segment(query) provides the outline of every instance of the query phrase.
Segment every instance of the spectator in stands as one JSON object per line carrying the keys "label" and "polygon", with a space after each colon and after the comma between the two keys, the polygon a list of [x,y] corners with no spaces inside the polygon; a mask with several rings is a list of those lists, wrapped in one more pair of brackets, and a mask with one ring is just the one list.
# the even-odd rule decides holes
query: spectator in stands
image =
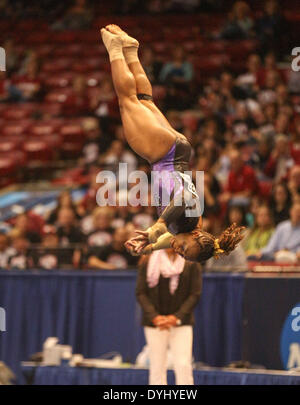
{"label": "spectator in stands", "polygon": [[202,282],[201,269],[199,264],[185,261],[182,257],[174,253],[173,249],[168,249],[155,252],[149,258],[145,257],[141,260],[138,272],[136,291],[136,297],[142,308],[143,317],[142,322],[149,351],[150,368],[149,373],[149,384],[167,385],[167,351],[169,346],[175,373],[176,384],[193,385],[192,360],[192,347],[194,318],[193,311],[199,299],[202,288]]}
{"label": "spectator in stands", "polygon": [[21,92],[22,101],[39,101],[41,95],[42,85],[41,79],[39,77],[40,62],[35,52],[32,52],[29,57],[25,66],[23,74],[14,77],[13,82],[14,86]]}
{"label": "spectator in stands", "polygon": [[277,0],[268,0],[264,2],[264,12],[262,16],[256,21],[256,25],[255,29],[258,38],[260,42],[260,49],[262,53],[272,50],[281,53],[284,51],[284,48],[282,49],[284,43],[283,39],[284,35],[288,37],[288,27],[286,23],[285,19],[280,10],[279,5]]}
{"label": "spectator in stands", "polygon": [[247,227],[247,225],[246,208],[242,205],[235,205],[228,207],[228,208],[225,219],[225,223],[226,227],[228,227],[235,222],[238,226],[242,226]]}
{"label": "spectator in stands", "polygon": [[88,267],[91,268],[107,270],[121,269],[125,269],[137,265],[137,257],[131,255],[126,249],[124,245],[128,237],[128,232],[126,228],[118,228],[114,231],[112,243],[108,245],[104,246],[92,246],[88,248],[87,259]]}
{"label": "spectator in stands", "polygon": [[32,267],[39,268],[49,270],[56,269],[60,268],[64,266],[65,260],[64,256],[65,254],[65,250],[60,248],[59,243],[59,238],[56,232],[55,227],[50,225],[46,225],[43,230],[42,243],[40,247],[31,250],[30,254],[32,262]]}
{"label": "spectator in stands", "polygon": [[191,81],[193,77],[193,67],[191,63],[187,59],[184,52],[182,46],[176,46],[173,50],[171,60],[165,63],[162,68],[160,72],[159,78],[162,83],[169,84],[185,84]]}
{"label": "spectator in stands", "polygon": [[58,219],[58,215],[59,211],[63,208],[70,208],[73,212],[76,218],[78,219],[82,218],[78,212],[77,208],[74,203],[72,199],[72,195],[70,191],[66,190],[59,195],[56,208],[51,212],[48,218],[47,222],[52,225],[55,225]]}
{"label": "spectator in stands", "polygon": [[257,83],[257,74],[261,65],[261,61],[259,55],[257,54],[250,54],[247,60],[247,71],[244,73],[238,76],[236,80],[236,85],[243,88],[246,92],[248,96],[254,96],[254,95],[258,88]]}
{"label": "spectator in stands", "polygon": [[255,173],[253,169],[249,166],[245,164],[242,156],[239,150],[235,149],[230,154],[231,169],[229,173],[226,190],[220,197],[221,202],[229,202],[232,204],[241,204],[248,205],[251,197],[257,190],[258,185]]}
{"label": "spectator in stands", "polygon": [[89,28],[93,15],[92,8],[88,5],[86,0],[75,0],[73,5],[68,9],[66,13],[61,20],[54,23],[52,28],[56,30],[78,30],[85,29]]}
{"label": "spectator in stands", "polygon": [[254,24],[252,19],[250,15],[250,7],[246,2],[242,1],[238,1],[234,3],[234,4],[230,13],[229,12],[228,20],[223,29],[221,33],[221,38],[226,39],[243,39],[248,38],[253,36],[253,30]]}
{"label": "spectator in stands", "polygon": [[268,159],[264,170],[266,175],[271,178],[275,181],[279,181],[285,177],[293,164],[293,160],[291,158],[289,147],[289,142],[287,136],[281,134],[276,136],[275,141],[275,145]]}
{"label": "spectator in stands", "polygon": [[22,236],[15,236],[12,240],[12,245],[15,251],[15,252],[9,259],[8,263],[8,267],[11,269],[25,270],[31,268],[32,266],[32,262],[30,257],[28,253],[29,245],[29,240],[25,237],[21,235]]}
{"label": "spectator in stands", "polygon": [[266,166],[268,162],[269,157],[272,150],[273,142],[271,137],[267,135],[259,134],[259,139],[256,141],[257,143],[255,148],[249,159],[249,165],[255,169],[256,176],[260,180],[267,180],[267,176],[268,172],[266,172]]}
{"label": "spectator in stands", "polygon": [[82,152],[81,164],[83,164],[87,168],[97,163],[99,156],[101,148],[101,131],[97,118],[90,117],[85,119],[82,123],[83,130],[85,134],[85,141]]}
{"label": "spectator in stands", "polygon": [[111,207],[98,207],[94,209],[92,216],[93,220],[93,224],[92,231],[88,234],[87,239],[87,244],[90,246],[106,246],[112,243],[112,234],[113,230],[111,226],[111,223],[115,215],[115,210]]}
{"label": "spectator in stands", "polygon": [[74,211],[70,208],[61,208],[58,213],[57,229],[57,233],[59,240],[60,247],[65,248],[65,264],[72,264],[76,267],[78,267],[80,262],[81,256],[81,244],[83,244],[85,240],[84,236],[77,225],[75,216]]}
{"label": "spectator in stands", "polygon": [[21,98],[21,92],[10,82],[12,81],[7,78],[7,76],[6,72],[0,71],[0,103],[19,101]]}
{"label": "spectator in stands", "polygon": [[270,206],[272,211],[272,216],[274,220],[274,224],[277,225],[281,222],[289,219],[289,213],[291,206],[291,195],[286,183],[282,182],[281,183],[275,184],[272,191]]}
{"label": "spectator in stands", "polygon": [[269,72],[273,72],[277,73],[276,77],[278,81],[283,80],[284,80],[284,77],[282,72],[277,66],[276,57],[274,53],[275,52],[270,51],[265,55],[263,64],[257,73],[257,83],[259,87],[263,87],[266,86],[266,82],[267,76]]}
{"label": "spectator in stands", "polygon": [[141,63],[151,83],[156,84],[159,82],[159,77],[162,66],[162,62],[155,58],[155,56],[151,47],[149,46],[145,46],[147,47],[143,47],[143,49],[141,57]]}
{"label": "spectator in stands", "polygon": [[67,116],[73,116],[75,117],[88,114],[90,111],[90,101],[87,94],[85,77],[82,75],[78,75],[74,77],[72,84],[72,90],[70,94],[68,94],[66,99],[63,105],[63,113]]}
{"label": "spectator in stands", "polygon": [[290,153],[293,160],[296,165],[300,165],[300,120],[298,117],[295,121],[295,126],[294,130],[292,134],[290,145]]}
{"label": "spectator in stands", "polygon": [[108,168],[118,174],[119,168],[119,163],[125,163],[128,165],[127,169],[129,173],[136,169],[137,161],[136,157],[129,149],[125,148],[125,143],[118,139],[112,142],[109,148],[105,154],[100,158],[100,163]]}
{"label": "spectator in stands", "polygon": [[242,244],[244,248],[247,255],[255,255],[261,251],[267,244],[274,231],[272,216],[270,208],[266,205],[261,205],[256,212],[254,225],[243,242]]}
{"label": "spectator in stands", "polygon": [[288,187],[291,194],[293,200],[294,200],[298,198],[300,194],[300,165],[296,165],[292,167],[288,176]]}
{"label": "spectator in stands", "polygon": [[3,233],[0,233],[0,269],[7,269],[8,267],[8,263],[11,256],[15,254],[15,250],[10,246],[9,245],[9,240],[7,235]]}
{"label": "spectator in stands", "polygon": [[282,222],[278,224],[276,228],[274,233],[270,239],[266,247],[261,250],[258,254],[253,257],[249,255],[249,260],[261,260],[274,261],[272,260],[295,262],[297,259],[297,255],[300,250],[300,202],[295,202],[292,206],[290,210],[290,219]]}
{"label": "spectator in stands", "polygon": [[39,233],[35,231],[30,229],[30,226],[28,217],[25,213],[23,214],[18,215],[15,221],[15,225],[10,234],[13,237],[19,237],[23,236],[24,238],[28,239],[30,243],[36,244],[40,243],[41,239]]}

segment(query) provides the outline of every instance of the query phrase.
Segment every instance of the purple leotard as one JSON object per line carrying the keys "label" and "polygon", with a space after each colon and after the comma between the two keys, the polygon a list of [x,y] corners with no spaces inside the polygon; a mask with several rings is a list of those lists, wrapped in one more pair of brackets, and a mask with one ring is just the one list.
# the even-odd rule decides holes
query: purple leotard
{"label": "purple leotard", "polygon": [[196,192],[190,176],[183,173],[189,170],[188,163],[190,159],[191,151],[191,146],[186,138],[178,136],[174,144],[165,156],[151,166],[152,172],[152,190],[153,196],[157,210],[159,216],[165,220],[169,231],[174,234],[181,233],[190,232],[197,226],[200,214],[189,216],[191,209],[195,209],[197,203],[199,208],[199,198]]}

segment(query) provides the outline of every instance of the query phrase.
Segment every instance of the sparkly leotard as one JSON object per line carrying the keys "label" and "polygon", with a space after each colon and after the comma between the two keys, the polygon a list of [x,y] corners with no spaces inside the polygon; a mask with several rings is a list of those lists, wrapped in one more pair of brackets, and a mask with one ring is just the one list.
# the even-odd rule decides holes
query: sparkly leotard
{"label": "sparkly leotard", "polygon": [[197,226],[200,215],[200,205],[199,198],[197,194],[190,175],[184,172],[189,171],[188,163],[190,159],[191,151],[191,146],[187,140],[183,137],[178,136],[174,144],[165,156],[157,162],[151,165],[152,173],[152,192],[157,210],[159,216],[164,219],[170,232],[174,234],[181,233],[190,232]]}

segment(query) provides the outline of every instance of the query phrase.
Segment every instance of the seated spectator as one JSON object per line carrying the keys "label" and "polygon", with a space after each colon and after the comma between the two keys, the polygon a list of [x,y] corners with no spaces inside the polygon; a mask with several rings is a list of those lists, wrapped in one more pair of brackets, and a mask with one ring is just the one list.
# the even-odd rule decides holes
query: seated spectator
{"label": "seated spectator", "polygon": [[269,72],[275,72],[275,76],[277,81],[284,80],[284,76],[282,72],[278,67],[277,69],[276,58],[274,52],[270,51],[265,55],[263,64],[257,73],[257,83],[260,88],[265,87],[267,86],[266,79],[267,81],[267,76]]}
{"label": "seated spectator", "polygon": [[19,237],[23,236],[24,238],[28,239],[30,243],[35,244],[40,243],[41,239],[40,235],[39,233],[35,231],[30,229],[30,226],[28,217],[25,213],[17,216],[16,218],[14,227],[10,233],[11,236],[14,237],[18,236]]}
{"label": "seated spectator", "polygon": [[164,64],[160,72],[159,78],[161,83],[178,84],[185,84],[191,81],[193,77],[193,67],[191,63],[187,60],[182,46],[176,46],[173,50],[172,55],[172,59]]}
{"label": "seated spectator", "polygon": [[[92,212],[97,206],[97,202],[96,198],[98,189],[101,185],[97,180],[97,175],[101,172],[101,168],[96,166],[92,166],[94,167],[91,167],[88,175],[89,177],[89,181],[88,188],[85,195],[79,205],[78,209],[81,216],[83,217],[92,213]],[[84,230],[84,226],[83,228],[83,232],[86,233]],[[88,232],[90,231],[89,229]]]}
{"label": "seated spectator", "polygon": [[159,75],[162,67],[162,63],[156,59],[152,49],[148,46],[144,47],[143,48],[143,49],[141,57],[141,63],[144,69],[147,76],[152,84],[154,84],[158,83],[159,79]]}
{"label": "seated spectator", "polygon": [[125,269],[136,265],[138,257],[132,256],[126,249],[124,245],[128,237],[128,232],[126,228],[119,228],[114,231],[112,243],[110,245],[99,247],[101,246],[94,246],[89,248],[87,254],[87,262],[89,268],[93,268],[107,270],[121,269]]}
{"label": "seated spectator", "polygon": [[203,216],[208,218],[216,216],[219,212],[220,208],[219,203],[217,197],[220,191],[220,186],[218,181],[214,175],[209,172],[205,172],[204,175],[204,204],[205,208],[204,209]]}
{"label": "seated spectator", "polygon": [[15,251],[15,252],[9,259],[8,263],[8,267],[11,269],[25,270],[31,268],[32,266],[32,262],[30,257],[29,256],[28,251],[29,247],[29,243],[28,239],[23,236],[17,236],[13,238],[12,239],[12,245]]}
{"label": "seated spectator", "polygon": [[239,150],[235,149],[230,154],[231,169],[229,173],[226,190],[220,197],[221,202],[228,202],[231,204],[239,205],[241,204],[248,205],[251,197],[253,193],[257,192],[258,185],[255,173],[252,167],[245,164]]}
{"label": "seated spectator", "polygon": [[291,195],[286,183],[282,182],[281,183],[275,184],[273,188],[271,198],[270,205],[275,226],[281,222],[289,219],[289,213],[291,206]]}
{"label": "seated spectator", "polygon": [[40,93],[42,88],[41,80],[38,74],[39,74],[40,65],[37,56],[33,56],[29,58],[25,68],[24,74],[19,75],[14,77],[12,81],[13,81],[14,86],[18,89],[21,94],[22,101],[38,101],[40,97]]}
{"label": "seated spectator", "polygon": [[80,263],[81,255],[81,245],[85,240],[84,236],[77,225],[75,215],[72,209],[68,208],[61,208],[58,213],[57,229],[57,233],[59,240],[60,247],[69,248],[68,255],[65,251],[65,264],[72,264],[76,267],[78,267]]}
{"label": "seated spectator", "polygon": [[267,179],[266,167],[272,148],[272,140],[270,136],[264,135],[261,134],[255,149],[251,155],[248,164],[255,169],[256,175],[259,180],[263,180]]}
{"label": "seated spectator", "polygon": [[295,262],[297,259],[297,255],[300,251],[300,202],[295,202],[292,206],[290,210],[290,219],[286,221],[279,223],[276,228],[274,233],[270,239],[266,247],[262,249],[259,253],[254,256],[249,256],[249,260],[254,260],[252,259],[261,260],[272,261],[278,259],[285,252],[289,252],[285,255],[289,257],[289,262],[294,260]]}
{"label": "seated spectator", "polygon": [[282,47],[284,42],[283,37],[288,35],[287,31],[288,29],[285,19],[283,15],[280,11],[278,1],[276,0],[268,0],[264,2],[264,12],[262,16],[256,21],[256,25],[255,30],[260,43],[261,52],[266,53],[267,51],[274,50],[279,53],[283,51]]}
{"label": "seated spectator", "polygon": [[226,227],[228,227],[232,224],[236,222],[237,226],[242,226],[247,227],[247,223],[246,210],[244,206],[234,205],[228,208],[225,220]]}
{"label": "seated spectator", "polygon": [[288,182],[287,184],[292,197],[293,201],[297,199],[299,197],[300,193],[300,165],[296,165],[292,167],[288,175]]}
{"label": "seated spectator", "polygon": [[221,33],[221,38],[226,39],[243,39],[248,38],[253,36],[253,30],[254,24],[252,19],[250,16],[250,7],[246,2],[242,1],[237,1],[233,6],[231,12],[229,13],[228,20]]}
{"label": "seated spectator", "polygon": [[[65,262],[65,254],[69,255],[69,251],[64,249],[60,247],[59,242],[59,238],[56,232],[55,227],[48,225],[44,226],[41,246],[31,250],[30,254],[32,262],[32,266],[36,268],[44,269],[49,270],[53,269],[57,269],[64,266]],[[71,263],[65,263],[70,264]]]}
{"label": "seated spectator", "polygon": [[290,145],[290,153],[293,160],[296,165],[300,165],[300,120],[299,118],[295,120],[295,126],[294,130],[292,134]]}
{"label": "seated spectator", "polygon": [[100,159],[100,163],[104,165],[109,169],[113,171],[118,175],[119,167],[119,163],[125,163],[129,166],[127,166],[128,173],[136,169],[137,164],[137,160],[135,155],[125,146],[124,142],[118,140],[114,140],[105,154]]}
{"label": "seated spectator", "polygon": [[76,117],[80,115],[84,115],[90,113],[90,101],[88,97],[86,86],[86,81],[84,76],[78,75],[74,77],[72,85],[72,89],[71,93],[67,95],[66,99],[63,104],[63,111],[64,115]]}
{"label": "seated spectator", "polygon": [[69,8],[63,18],[59,21],[55,22],[51,27],[55,30],[78,30],[85,29],[89,28],[92,18],[93,14],[91,9],[86,0],[75,0],[73,5]]}
{"label": "seated spectator", "polygon": [[8,79],[6,72],[0,71],[0,103],[18,101],[21,99],[21,93],[13,84],[12,86],[11,80]]}
{"label": "seated spectator", "polygon": [[246,238],[242,243],[244,249],[247,255],[254,255],[256,254],[267,245],[268,242],[274,231],[273,223],[272,219],[271,212],[268,206],[264,205],[264,206],[259,207],[256,213],[255,217],[255,221],[254,225],[248,234]]}
{"label": "seated spectator", "polygon": [[101,148],[102,139],[101,138],[101,130],[98,123],[98,119],[90,117],[83,120],[82,125],[85,135],[85,142],[82,151],[81,164],[88,168],[92,165],[97,163],[99,156]]}
{"label": "seated spectator", "polygon": [[112,234],[113,230],[111,226],[111,222],[112,222],[115,215],[115,210],[111,207],[97,207],[93,212],[92,216],[93,222],[93,229],[87,236],[87,244],[90,246],[106,246],[112,243]]}
{"label": "seated spectator", "polygon": [[264,171],[267,176],[271,178],[275,181],[279,181],[284,178],[287,174],[289,169],[293,166],[293,161],[291,158],[289,147],[289,142],[287,136],[283,135],[277,135],[275,139],[275,145],[269,157],[265,166]]}
{"label": "seated spectator", "polygon": [[15,254],[15,249],[10,246],[9,245],[9,240],[7,235],[3,233],[0,233],[0,269],[7,269],[8,267],[9,258]]}
{"label": "seated spectator", "polygon": [[247,71],[244,73],[238,76],[236,80],[236,85],[243,88],[247,93],[249,97],[250,96],[253,95],[256,90],[258,89],[257,82],[257,74],[261,65],[261,61],[259,55],[257,54],[250,54],[247,60]]}
{"label": "seated spectator", "polygon": [[72,200],[72,196],[71,192],[66,190],[62,192],[58,198],[57,205],[57,206],[50,214],[48,218],[47,223],[52,224],[50,225],[55,225],[58,219],[58,212],[63,208],[70,208],[73,212],[77,220],[81,218],[75,205]]}

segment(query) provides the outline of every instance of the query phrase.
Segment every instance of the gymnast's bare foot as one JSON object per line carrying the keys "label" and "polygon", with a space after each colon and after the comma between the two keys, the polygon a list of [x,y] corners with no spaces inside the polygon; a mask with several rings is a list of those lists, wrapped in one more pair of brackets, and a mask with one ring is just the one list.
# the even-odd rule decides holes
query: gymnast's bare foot
{"label": "gymnast's bare foot", "polygon": [[122,39],[123,47],[134,47],[138,48],[139,47],[139,43],[137,40],[130,36],[117,25],[113,24],[110,24],[105,27],[106,29],[107,30],[113,34],[119,35]]}

